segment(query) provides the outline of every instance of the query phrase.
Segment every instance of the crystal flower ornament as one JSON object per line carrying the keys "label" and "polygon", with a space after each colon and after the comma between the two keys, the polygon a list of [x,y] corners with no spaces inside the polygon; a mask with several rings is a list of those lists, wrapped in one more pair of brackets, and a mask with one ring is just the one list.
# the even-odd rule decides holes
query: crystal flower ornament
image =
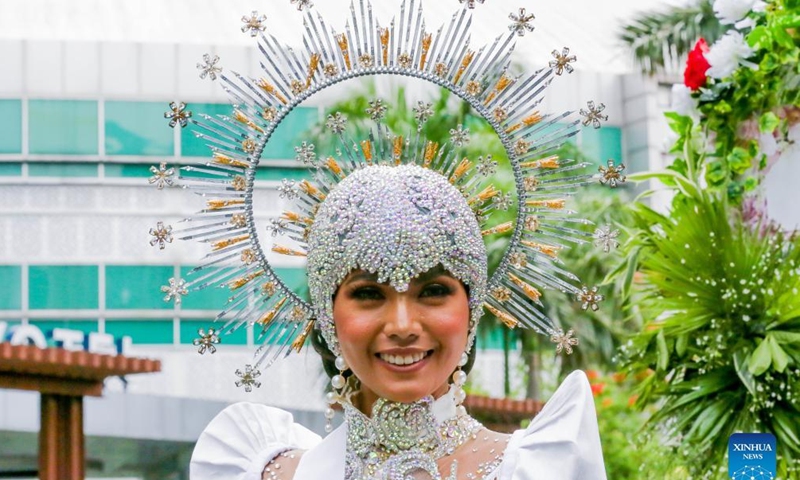
{"label": "crystal flower ornament", "polygon": [[171,102],[169,105],[170,111],[164,113],[164,118],[170,119],[169,126],[172,128],[179,124],[182,128],[187,126],[188,120],[192,115],[192,111],[185,110],[187,105],[183,102]]}
{"label": "crystal flower ornament", "polygon": [[150,185],[155,184],[159,191],[166,187],[170,187],[174,186],[174,182],[175,168],[167,168],[166,162],[161,162],[159,167],[151,166],[149,171],[154,175],[147,180]]}
{"label": "crystal flower ornament", "polygon": [[459,3],[464,4],[470,9],[474,9],[477,1],[477,3],[483,4],[485,0],[459,0]]}
{"label": "crystal flower ornament", "polygon": [[619,230],[612,230],[611,226],[605,225],[595,230],[593,237],[593,241],[594,245],[603,249],[604,253],[609,253],[612,249],[616,249],[620,245],[617,239],[620,233]]}
{"label": "crystal flower ornament", "polygon": [[569,329],[565,334],[559,327],[550,337],[552,342],[556,344],[556,353],[560,353],[565,350],[567,354],[572,354],[573,352],[572,346],[575,346],[579,344],[579,340],[573,336],[574,334],[573,329]]}
{"label": "crystal flower ornament", "polygon": [[150,245],[153,246],[158,245],[160,250],[164,250],[167,243],[173,243],[172,226],[166,225],[162,222],[158,222],[155,228],[151,228],[148,233],[153,237],[150,241]]}
{"label": "crystal flower ornament", "polygon": [[578,60],[575,55],[570,55],[570,48],[564,47],[560,53],[557,49],[552,51],[552,56],[555,58],[549,62],[550,68],[554,69],[556,74],[560,76],[566,71],[569,75],[574,71],[574,67],[570,64]]}
{"label": "crystal flower ornament", "polygon": [[199,76],[202,80],[208,77],[211,81],[215,81],[217,79],[217,75],[222,72],[222,68],[217,66],[220,58],[216,55],[212,56],[207,53],[203,55],[203,63],[197,63],[197,68],[200,72]]}
{"label": "crystal flower ornament", "polygon": [[257,11],[252,11],[251,16],[244,16],[240,19],[244,24],[241,28],[242,33],[249,33],[251,37],[256,37],[259,32],[265,31],[265,27],[264,23],[267,18],[265,15],[259,15]]}
{"label": "crystal flower ornament", "polygon": [[186,283],[184,279],[169,278],[169,284],[161,287],[161,292],[166,294],[163,301],[168,302],[174,300],[175,304],[180,304],[183,296],[188,295],[188,291],[186,287]]}
{"label": "crystal flower ornament", "polygon": [[514,13],[509,14],[509,18],[513,23],[508,26],[509,30],[515,33],[519,36],[524,36],[528,32],[533,32],[535,28],[532,24],[532,20],[536,17],[532,14],[527,14],[526,9],[524,8],[519,8],[519,13],[515,15]]}
{"label": "crystal flower ornament", "polygon": [[207,351],[212,354],[216,353],[216,349],[215,344],[219,344],[220,342],[219,336],[214,328],[210,328],[207,333],[203,328],[198,330],[199,338],[193,339],[193,345],[198,347],[198,353],[203,354]]}
{"label": "crystal flower ornament", "polygon": [[238,387],[243,387],[246,392],[252,392],[253,388],[260,388],[261,384],[257,379],[260,377],[261,373],[259,370],[248,364],[245,367],[244,371],[237,369],[234,373],[240,378],[234,383]]}
{"label": "crystal flower ornament", "polygon": [[626,167],[624,164],[615,165],[614,159],[609,159],[607,162],[607,167],[600,166],[598,169],[601,175],[599,180],[602,185],[607,185],[613,188],[615,188],[626,181],[626,176],[622,174]]}
{"label": "crystal flower ornament", "polygon": [[584,118],[582,123],[585,127],[591,124],[593,128],[598,129],[601,127],[601,121],[608,121],[608,116],[601,113],[605,109],[605,105],[602,103],[595,105],[594,101],[589,101],[587,104],[588,109],[581,109],[580,113]]}

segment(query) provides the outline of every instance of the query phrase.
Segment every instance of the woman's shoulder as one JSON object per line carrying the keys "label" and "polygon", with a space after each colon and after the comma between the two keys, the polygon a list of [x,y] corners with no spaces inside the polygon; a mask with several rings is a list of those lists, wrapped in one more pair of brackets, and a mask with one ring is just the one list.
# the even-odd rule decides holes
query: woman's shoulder
{"label": "woman's shoulder", "polygon": [[201,434],[195,446],[190,465],[190,476],[192,480],[216,479],[221,478],[236,480],[260,480],[267,465],[286,452],[292,452],[293,459],[287,455],[281,459],[289,465],[294,458],[299,458],[304,450],[310,448],[319,443],[321,437],[294,421],[292,414],[284,410],[259,404],[243,402],[231,405],[223,410],[212,420]]}
{"label": "woman's shoulder", "polygon": [[527,428],[515,432],[510,438],[496,478],[500,480],[508,480],[520,478],[528,478],[535,473],[535,477],[561,480],[605,480],[606,477],[593,397],[588,380],[584,372],[575,370],[566,378],[545,405],[539,414],[534,417]]}

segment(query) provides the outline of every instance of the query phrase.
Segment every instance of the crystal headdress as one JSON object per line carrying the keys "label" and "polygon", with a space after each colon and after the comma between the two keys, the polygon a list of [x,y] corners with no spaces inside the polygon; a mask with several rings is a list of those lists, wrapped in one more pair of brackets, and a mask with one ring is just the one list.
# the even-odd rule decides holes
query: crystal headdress
{"label": "crystal headdress", "polygon": [[[233,104],[231,116],[192,116],[183,103],[173,103],[166,115],[173,127],[191,122],[201,128],[197,134],[211,145],[213,159],[203,167],[183,167],[205,177],[181,177],[184,187],[200,190],[207,199],[205,209],[190,219],[189,228],[176,230],[162,224],[151,230],[154,244],[162,246],[176,234],[180,239],[210,242],[212,249],[202,266],[194,270],[190,281],[173,278],[163,289],[167,300],[178,300],[190,290],[221,286],[234,292],[218,319],[222,327],[202,331],[195,343],[201,353],[214,350],[222,335],[253,325],[259,346],[254,365],[238,373],[245,388],[255,385],[259,367],[268,366],[283,354],[300,349],[315,326],[320,306],[307,302],[289,289],[267,260],[266,250],[289,256],[307,256],[308,237],[320,207],[331,192],[352,173],[373,165],[416,165],[436,172],[458,188],[474,212],[484,236],[511,232],[510,241],[499,266],[488,281],[482,306],[511,328],[521,325],[550,336],[558,351],[571,352],[578,339],[556,327],[537,307],[543,289],[553,288],[576,296],[582,307],[595,309],[602,296],[558,265],[558,251],[568,244],[585,242],[592,235],[568,223],[587,224],[564,209],[566,200],[576,188],[591,182],[593,177],[578,172],[587,165],[559,159],[554,152],[583,126],[601,127],[604,105],[590,102],[581,111],[549,115],[538,108],[553,77],[572,72],[575,58],[567,48],[555,51],[548,67],[530,74],[512,75],[510,67],[515,38],[533,30],[533,15],[522,9],[509,15],[509,32],[478,48],[469,46],[474,2],[470,1],[437,31],[428,31],[416,0],[403,1],[398,18],[384,24],[374,16],[370,2],[362,0],[350,6],[351,17],[342,34],[331,30],[309,1],[294,1],[303,15],[303,49],[293,49],[265,31],[266,17],[255,12],[242,18],[242,31],[256,37],[262,57],[260,79],[220,70],[217,57],[204,56],[200,78],[220,79]],[[325,126],[340,138],[341,148],[335,152],[318,152],[312,143],[304,142],[296,148],[297,160],[314,171],[305,181],[282,181],[280,196],[295,201],[296,208],[271,221],[270,235],[255,228],[253,191],[256,169],[274,131],[294,108],[314,94],[346,79],[387,74],[411,76],[445,88],[469,104],[495,131],[507,153],[515,179],[515,195],[498,190],[489,180],[497,164],[490,158],[468,158],[460,152],[469,139],[469,131],[461,126],[452,130],[448,146],[421,139],[422,125],[433,115],[432,106],[420,101],[414,109],[417,132],[391,132],[383,123],[387,105],[375,98],[367,111],[375,125],[367,135],[354,141],[348,134],[347,117],[338,113],[329,116]],[[518,215],[514,221],[494,224],[487,218],[493,209],[506,209],[516,199]],[[600,182],[617,185],[624,165],[600,168]],[[150,180],[162,187],[174,175],[163,163]],[[296,246],[270,241],[279,234],[290,239]]]}

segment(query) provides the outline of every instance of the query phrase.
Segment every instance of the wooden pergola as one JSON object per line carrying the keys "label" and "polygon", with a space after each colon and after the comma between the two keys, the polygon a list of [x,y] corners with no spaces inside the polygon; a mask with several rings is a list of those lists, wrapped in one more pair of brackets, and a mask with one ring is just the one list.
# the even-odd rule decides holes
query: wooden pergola
{"label": "wooden pergola", "polygon": [[519,400],[504,398],[493,398],[476,395],[468,395],[464,403],[471,415],[483,423],[488,428],[500,432],[511,433],[520,428],[521,423],[525,420],[530,420],[543,409],[543,402],[530,399]]}
{"label": "wooden pergola", "polygon": [[0,343],[0,388],[31,390],[41,392],[41,422],[39,436],[39,480],[83,480],[85,476],[85,445],[83,427],[83,396],[101,396],[106,377],[161,371],[161,362],[156,360],[97,354],[84,351],[71,351],[59,348],[41,349],[35,346]]}

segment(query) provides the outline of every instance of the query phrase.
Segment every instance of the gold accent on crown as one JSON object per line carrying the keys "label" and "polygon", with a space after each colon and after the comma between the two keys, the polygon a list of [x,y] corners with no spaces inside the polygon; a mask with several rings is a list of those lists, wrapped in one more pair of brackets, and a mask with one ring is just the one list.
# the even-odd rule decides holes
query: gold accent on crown
{"label": "gold accent on crown", "polygon": [[512,329],[519,325],[519,321],[506,312],[503,312],[488,304],[489,303],[484,303],[484,307],[488,310],[509,328]]}
{"label": "gold accent on crown", "polygon": [[243,235],[212,243],[212,250],[215,251],[220,250],[239,243],[246,241],[250,238],[250,234],[245,234],[247,235]]}

